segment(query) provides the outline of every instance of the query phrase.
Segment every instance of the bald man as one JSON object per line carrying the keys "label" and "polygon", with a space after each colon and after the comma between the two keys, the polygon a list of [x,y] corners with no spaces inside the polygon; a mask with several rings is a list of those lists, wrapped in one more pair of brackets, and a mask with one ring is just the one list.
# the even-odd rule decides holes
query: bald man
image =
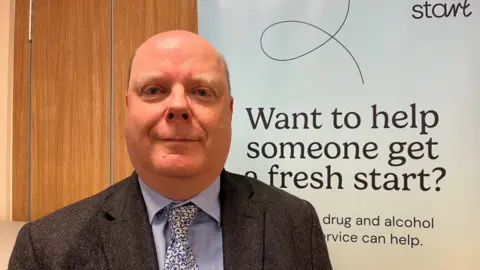
{"label": "bald man", "polygon": [[233,104],[226,63],[223,58],[211,44],[196,34],[184,31],[169,31],[151,37],[137,49],[132,60],[128,87],[125,98],[125,134],[127,149],[135,171],[130,176],[100,193],[64,208],[24,226],[19,234],[10,260],[9,269],[248,269],[310,269],[327,270],[332,269],[326,244],[316,211],[310,203],[255,179],[229,172],[224,169],[230,147]]}

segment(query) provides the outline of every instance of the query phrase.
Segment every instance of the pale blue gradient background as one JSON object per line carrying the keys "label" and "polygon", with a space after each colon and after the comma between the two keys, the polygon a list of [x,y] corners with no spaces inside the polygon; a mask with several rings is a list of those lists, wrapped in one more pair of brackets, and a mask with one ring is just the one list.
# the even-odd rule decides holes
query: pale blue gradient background
{"label": "pale blue gradient background", "polygon": [[[423,246],[412,249],[406,246],[347,243],[329,243],[335,269],[478,269],[476,258],[480,253],[478,227],[480,223],[479,165],[480,111],[480,1],[470,0],[471,17],[414,20],[411,16],[413,4],[422,4],[426,1],[368,0],[352,0],[349,16],[344,26],[336,36],[351,52],[359,63],[365,80],[363,85],[357,68],[349,54],[334,39],[305,57],[287,62],[273,61],[264,55],[260,46],[260,35],[268,25],[281,20],[299,20],[314,24],[333,35],[344,19],[348,1],[324,1],[259,0],[253,1],[211,0],[198,0],[199,33],[213,43],[228,61],[235,100],[232,149],[226,169],[240,173],[252,170],[257,172],[260,180],[269,183],[268,170],[272,164],[280,164],[280,170],[315,172],[324,172],[327,164],[343,174],[344,190],[332,190],[296,189],[291,181],[286,191],[313,202],[320,217],[330,214],[344,216],[387,216],[435,218],[435,229],[416,229],[354,226],[348,229],[337,225],[323,225],[326,233],[346,233],[387,235],[392,232],[398,235],[410,234],[420,238]],[[296,141],[325,143],[351,141],[365,142],[374,140],[378,144],[380,157],[375,160],[307,160],[250,159],[246,156],[248,143],[252,141],[265,142]],[[413,191],[358,191],[353,188],[353,176],[357,171],[369,172],[374,168],[381,172],[417,172],[423,169],[430,171],[437,166],[443,166],[448,172],[440,183],[441,191],[420,192],[416,180],[411,181]],[[303,24],[286,24],[275,26],[266,33],[264,44],[268,52],[276,56],[295,56],[315,47],[329,38],[322,32]],[[279,113],[322,111],[323,128],[319,130],[252,130],[245,107],[276,107]],[[427,135],[420,136],[418,129],[371,130],[371,104],[378,104],[379,108],[391,112],[409,109],[411,103],[417,103],[417,110],[436,110],[440,115],[440,124]],[[431,137],[440,144],[433,151],[441,156],[436,160],[410,160],[402,168],[390,168],[387,164],[388,144],[393,141],[426,141]],[[333,130],[329,113],[336,108],[358,112],[362,117],[362,126],[355,130]]]}

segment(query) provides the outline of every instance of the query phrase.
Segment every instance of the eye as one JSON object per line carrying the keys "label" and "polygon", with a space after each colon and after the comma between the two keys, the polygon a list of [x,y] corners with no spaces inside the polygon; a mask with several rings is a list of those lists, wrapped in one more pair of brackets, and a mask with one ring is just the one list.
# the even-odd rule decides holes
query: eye
{"label": "eye", "polygon": [[214,97],[214,92],[211,90],[207,88],[198,88],[193,90],[194,93],[202,98],[210,98]]}
{"label": "eye", "polygon": [[203,89],[200,89],[196,90],[199,95],[202,96],[207,96],[209,94],[207,90]]}
{"label": "eye", "polygon": [[148,97],[155,96],[162,94],[165,92],[165,89],[162,88],[157,86],[150,86],[145,88],[144,88],[141,93],[143,95]]}

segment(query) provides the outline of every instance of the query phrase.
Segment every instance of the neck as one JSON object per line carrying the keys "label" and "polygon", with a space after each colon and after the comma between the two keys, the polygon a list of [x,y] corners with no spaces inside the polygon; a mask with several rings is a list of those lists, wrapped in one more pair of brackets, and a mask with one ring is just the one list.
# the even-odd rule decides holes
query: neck
{"label": "neck", "polygon": [[186,176],[164,175],[159,176],[155,174],[142,173],[141,176],[139,172],[139,175],[143,182],[149,186],[152,189],[161,194],[165,197],[173,200],[177,200],[182,201],[187,200],[197,195],[210,186],[215,180],[218,175],[212,174],[213,173],[184,177]]}

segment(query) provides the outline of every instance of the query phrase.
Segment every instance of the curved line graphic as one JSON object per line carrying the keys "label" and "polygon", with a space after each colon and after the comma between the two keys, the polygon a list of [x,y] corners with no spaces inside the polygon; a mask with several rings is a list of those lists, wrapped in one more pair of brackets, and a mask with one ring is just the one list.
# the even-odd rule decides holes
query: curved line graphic
{"label": "curved line graphic", "polygon": [[[343,27],[348,17],[350,9],[350,4],[351,0],[348,0],[347,10],[343,21],[340,26],[333,35],[327,32],[319,27],[309,23],[303,21],[293,20],[286,20],[277,22],[270,25],[266,28],[263,31],[260,38],[260,45],[263,52],[266,56],[273,60],[278,61],[289,61],[297,59],[309,54],[318,49],[324,45],[328,42],[333,39],[345,49],[352,59],[357,67],[363,84],[364,84],[364,79],[359,65],[357,61],[353,55],[344,44],[343,44],[335,37],[340,31]],[[298,23],[307,25],[316,28],[324,33],[330,37],[325,41],[313,49],[295,57],[282,59],[275,58],[267,53],[263,46],[263,37],[267,30],[276,25],[283,24],[286,23]]]}

